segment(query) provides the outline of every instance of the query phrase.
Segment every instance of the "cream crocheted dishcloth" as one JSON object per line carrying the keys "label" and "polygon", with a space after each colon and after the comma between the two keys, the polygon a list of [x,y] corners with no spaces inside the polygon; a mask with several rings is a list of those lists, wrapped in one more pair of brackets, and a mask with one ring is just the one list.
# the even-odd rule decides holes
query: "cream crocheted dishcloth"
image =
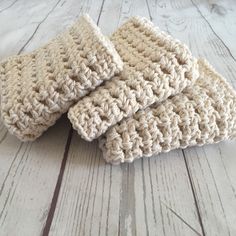
{"label": "cream crocheted dishcloth", "polygon": [[122,70],[123,64],[112,43],[106,38],[102,34],[93,21],[86,15],[85,15],[67,31],[57,37],[45,46],[40,48],[29,54],[11,57],[0,64],[1,94],[1,114],[4,123],[11,133],[15,135],[20,139],[24,141],[36,139],[64,113],[68,110],[71,105],[103,82]]}
{"label": "cream crocheted dishcloth", "polygon": [[161,104],[154,105],[142,111],[137,112],[133,117],[122,121],[121,123],[111,128],[100,140],[100,146],[103,151],[103,155],[107,162],[117,163],[124,162],[131,162],[136,159],[142,157],[147,157],[162,152],[166,152],[178,148],[184,148],[194,145],[200,145],[219,142],[226,139],[236,137],[236,93],[226,81],[204,60],[198,60],[200,76],[193,86],[187,88],[181,93],[173,97],[168,99]]}
{"label": "cream crocheted dishcloth", "polygon": [[125,118],[130,116],[139,110],[147,107],[156,102],[161,102],[170,96],[179,93],[187,86],[193,83],[198,76],[198,72],[196,60],[192,56],[186,46],[165,33],[161,31],[145,18],[134,17],[123,25],[112,35],[111,39],[114,44],[116,49],[124,62],[124,69],[121,74],[97,89],[88,96],[79,101],[76,105],[69,110],[68,116],[73,126],[84,139],[91,141],[107,131],[108,128]]}

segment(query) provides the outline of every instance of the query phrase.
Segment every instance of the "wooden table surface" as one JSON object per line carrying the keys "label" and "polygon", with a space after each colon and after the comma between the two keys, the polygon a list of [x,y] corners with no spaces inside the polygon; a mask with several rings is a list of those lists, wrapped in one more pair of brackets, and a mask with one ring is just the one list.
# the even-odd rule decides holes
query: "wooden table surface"
{"label": "wooden table surface", "polygon": [[[98,148],[97,142],[89,143],[82,140],[71,127],[65,115],[36,142],[22,143],[8,133],[5,127],[0,122],[0,236],[11,236],[64,235],[68,236],[89,235],[155,235],[178,236],[205,235],[236,236],[236,141],[221,142],[220,144],[174,151],[147,159],[141,159],[132,164],[124,164],[120,166],[112,166],[105,163]],[[205,57],[236,89],[236,0],[217,1],[195,0],[42,0],[0,0],[0,60],[11,55],[30,51],[42,45],[74,22],[83,12],[87,12],[98,24],[104,33],[109,35],[123,22],[132,15],[141,15],[150,19],[163,30],[187,44],[196,57]]]}

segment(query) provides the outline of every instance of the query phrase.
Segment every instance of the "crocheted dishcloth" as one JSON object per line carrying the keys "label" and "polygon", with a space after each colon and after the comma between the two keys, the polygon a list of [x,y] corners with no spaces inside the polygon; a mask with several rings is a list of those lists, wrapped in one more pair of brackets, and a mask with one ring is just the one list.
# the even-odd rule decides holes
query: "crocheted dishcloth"
{"label": "crocheted dishcloth", "polygon": [[161,31],[145,18],[134,17],[123,25],[112,35],[111,39],[115,46],[124,63],[124,69],[122,73],[94,91],[90,96],[84,98],[68,111],[68,116],[73,126],[84,139],[90,141],[98,137],[106,131],[111,126],[125,118],[130,116],[139,110],[149,106],[155,102],[161,102],[170,96],[180,92],[187,86],[191,84],[198,76],[197,64],[186,46],[165,33]]}
{"label": "crocheted dishcloth", "polygon": [[40,136],[49,126],[53,125],[60,116],[69,109],[71,105],[103,82],[122,70],[123,64],[112,43],[102,35],[101,31],[89,17],[90,16],[86,15],[80,18],[69,30],[58,36],[46,45],[36,50],[29,54],[11,57],[0,64],[0,78],[2,83],[1,100],[1,110],[3,122],[10,132],[23,141],[33,140]]}
{"label": "crocheted dishcloth", "polygon": [[161,104],[154,105],[144,110],[138,112],[132,117],[122,121],[121,123],[111,128],[100,140],[100,146],[103,151],[103,155],[106,161],[114,163],[127,162],[131,162],[136,159],[142,157],[147,157],[162,152],[166,152],[178,148],[184,148],[194,145],[200,145],[214,143],[236,136],[236,93],[221,75],[220,76],[206,60],[198,60],[200,77],[192,87],[188,87],[181,93],[173,97],[168,99]]}

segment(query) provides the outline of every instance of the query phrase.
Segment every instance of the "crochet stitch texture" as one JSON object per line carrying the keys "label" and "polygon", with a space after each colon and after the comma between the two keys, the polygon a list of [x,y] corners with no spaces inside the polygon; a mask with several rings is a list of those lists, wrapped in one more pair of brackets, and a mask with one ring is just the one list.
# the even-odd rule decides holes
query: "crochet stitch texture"
{"label": "crochet stitch texture", "polygon": [[186,46],[165,33],[161,31],[145,18],[134,17],[124,24],[112,35],[111,39],[114,44],[116,49],[124,62],[124,69],[122,73],[94,91],[89,96],[82,99],[73,107],[68,111],[68,116],[73,126],[84,139],[90,141],[98,137],[102,134],[106,132],[108,128],[125,118],[130,116],[139,110],[147,107],[156,102],[161,102],[170,96],[179,93],[187,86],[193,83],[198,76],[197,64]]}
{"label": "crochet stitch texture", "polygon": [[119,124],[111,128],[100,140],[100,146],[103,151],[103,155],[107,162],[117,163],[124,162],[131,162],[136,159],[142,157],[147,157],[162,152],[166,152],[178,148],[184,148],[194,145],[200,145],[218,142],[236,136],[236,93],[221,75],[220,76],[206,60],[198,60],[200,76],[195,84],[187,88],[181,93],[173,97],[168,99],[161,104],[157,104],[144,110],[138,112],[132,117],[124,120]]}
{"label": "crochet stitch texture", "polygon": [[95,24],[86,14],[68,30],[54,39],[46,45],[28,54],[11,57],[0,64],[1,96],[1,113],[4,124],[9,130],[13,134],[23,141],[33,140],[40,136],[49,126],[53,125],[58,118],[65,112],[66,112],[73,103],[93,90],[104,81],[112,77],[121,71],[123,64],[112,43],[102,35],[99,28]]}

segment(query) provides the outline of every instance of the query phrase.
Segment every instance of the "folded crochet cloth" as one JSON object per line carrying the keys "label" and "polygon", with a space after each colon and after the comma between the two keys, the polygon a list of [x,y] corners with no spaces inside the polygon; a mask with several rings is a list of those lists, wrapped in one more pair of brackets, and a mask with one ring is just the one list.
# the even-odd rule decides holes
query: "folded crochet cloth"
{"label": "folded crochet cloth", "polygon": [[179,93],[187,86],[191,84],[198,76],[197,64],[186,46],[165,33],[161,31],[145,18],[134,17],[123,25],[112,35],[111,39],[114,44],[116,49],[124,62],[124,69],[122,73],[93,92],[89,96],[84,98],[68,111],[68,116],[73,126],[84,139],[90,141],[98,137],[106,131],[111,126],[125,118],[130,116],[139,110],[149,106],[155,102],[160,102],[172,95]]}
{"label": "folded crochet cloth", "polygon": [[200,145],[219,142],[226,139],[236,137],[236,93],[226,81],[204,60],[198,60],[200,76],[192,87],[186,88],[183,92],[173,97],[168,99],[161,104],[154,105],[144,110],[138,112],[132,117],[122,121],[121,123],[111,128],[99,141],[105,160],[112,163],[129,162],[141,157],[147,157],[162,152],[166,152],[178,148],[184,148],[194,145]]}
{"label": "folded crochet cloth", "polygon": [[36,50],[29,54],[11,57],[0,64],[1,94],[1,112],[3,121],[9,131],[23,141],[34,140],[39,136],[60,117],[62,113],[66,112],[71,105],[106,80],[112,77],[122,69],[123,63],[109,39],[105,38],[92,20],[86,14],[67,31],[57,37],[46,45]]}

